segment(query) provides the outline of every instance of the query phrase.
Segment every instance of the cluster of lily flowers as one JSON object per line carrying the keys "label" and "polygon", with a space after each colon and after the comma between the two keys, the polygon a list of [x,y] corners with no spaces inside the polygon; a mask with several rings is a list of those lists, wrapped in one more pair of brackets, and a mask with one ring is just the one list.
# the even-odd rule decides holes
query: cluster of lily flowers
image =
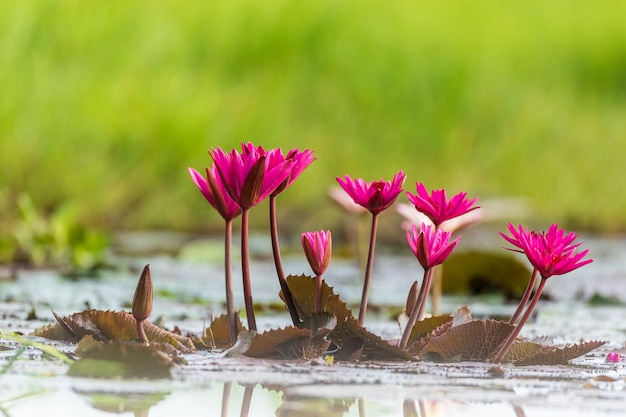
{"label": "cluster of lily flowers", "polygon": [[[250,280],[248,237],[249,210],[269,197],[271,243],[279,283],[287,309],[295,326],[301,322],[282,267],[276,221],[276,197],[291,186],[298,177],[316,158],[310,150],[293,149],[284,154],[282,149],[265,149],[249,142],[242,144],[241,152],[236,149],[226,152],[219,147],[208,150],[214,164],[203,173],[189,167],[191,178],[206,199],[225,221],[225,274],[226,304],[231,344],[237,339],[237,319],[233,296],[231,253],[232,252],[232,221],[241,215],[241,252],[243,289],[247,323],[250,330],[257,331]],[[448,199],[445,189],[429,190],[418,181],[415,194],[407,192],[408,199],[425,220],[420,225],[414,224],[406,232],[407,243],[424,271],[421,284],[414,283],[408,299],[406,313],[409,317],[398,346],[405,350],[414,324],[424,318],[436,266],[443,264],[458,244],[460,237],[452,238],[453,225],[477,209],[477,198],[469,199],[463,191]],[[538,232],[508,223],[509,234],[499,233],[512,246],[509,250],[523,253],[534,268],[524,294],[517,309],[508,322],[516,326],[504,343],[494,362],[500,362],[518,335],[537,303],[548,279],[553,276],[565,274],[592,262],[588,256],[588,250],[579,251],[580,243],[575,243],[577,236],[573,231],[567,234],[556,224],[551,225],[547,232]],[[375,250],[378,216],[392,205],[402,192],[406,177],[401,169],[392,179],[367,182],[363,179],[354,179],[347,175],[336,180],[352,201],[372,214],[369,248],[358,320],[360,326],[364,326]],[[322,305],[321,295],[323,275],[331,262],[332,240],[330,231],[302,232],[302,244],[305,255],[316,278],[316,310],[321,313]]]}

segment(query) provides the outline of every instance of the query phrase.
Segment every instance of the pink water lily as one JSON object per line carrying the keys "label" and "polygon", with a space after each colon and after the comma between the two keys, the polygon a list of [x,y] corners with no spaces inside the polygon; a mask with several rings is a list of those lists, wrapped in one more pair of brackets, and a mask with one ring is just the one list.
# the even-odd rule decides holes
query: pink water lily
{"label": "pink water lily", "polygon": [[478,201],[478,197],[471,200],[467,199],[467,193],[462,192],[457,194],[448,200],[445,189],[434,190],[429,194],[425,186],[421,183],[416,183],[417,194],[407,193],[409,200],[415,207],[420,212],[426,215],[437,226],[446,221],[463,215],[478,208],[473,205]]}
{"label": "pink water lily", "polygon": [[[584,259],[590,251],[586,250],[579,252],[577,250],[581,243],[574,243],[578,236],[573,232],[567,234],[555,224],[551,225],[547,232],[538,233],[534,231],[524,229],[520,224],[517,229],[509,222],[508,227],[511,236],[500,233],[503,238],[515,247],[511,250],[524,253],[534,268],[533,272],[521,301],[509,322],[515,324],[518,317],[522,316],[512,333],[508,336],[494,360],[495,364],[501,362],[512,345],[538,302],[548,278],[552,276],[565,274],[593,262],[592,258]],[[534,296],[526,308],[538,275],[542,276]]]}
{"label": "pink water lily", "polygon": [[412,230],[406,232],[407,240],[412,251],[424,269],[429,269],[444,262],[459,242],[460,236],[450,242],[451,233],[444,230],[435,228],[434,226],[422,224],[420,229],[415,225],[412,226]]}
{"label": "pink water lily", "polygon": [[353,200],[357,204],[365,208],[373,214],[379,213],[383,211],[393,204],[402,190],[406,177],[401,169],[397,174],[395,174],[392,181],[385,181],[382,179],[368,183],[361,179],[353,180],[349,175],[345,175],[344,179],[337,177],[336,179],[339,184]]}
{"label": "pink water lily", "polygon": [[524,253],[533,266],[543,278],[548,278],[554,275],[562,275],[572,271],[594,261],[591,259],[582,259],[589,253],[588,249],[578,253],[577,250],[581,243],[573,244],[577,237],[576,233],[572,232],[565,235],[563,230],[559,228],[557,224],[552,224],[547,232],[539,233],[534,231],[526,230],[520,225],[517,229],[510,222],[507,227],[511,233],[512,238],[503,233],[500,233],[502,237],[518,249],[509,249]]}
{"label": "pink water lily", "polygon": [[318,231],[314,232],[308,232],[302,233],[302,245],[307,259],[312,269],[316,276],[316,311],[321,311],[321,305],[322,277],[328,266],[330,261],[332,250],[332,241],[330,231]]}
{"label": "pink water lily", "polygon": [[205,198],[225,220],[233,219],[241,214],[241,209],[237,203],[230,197],[214,164],[211,168],[206,168],[206,178],[193,168],[187,168],[193,181]]}
{"label": "pink water lily", "polygon": [[210,154],[216,166],[217,171],[220,175],[226,189],[231,197],[243,209],[248,209],[260,203],[280,186],[289,176],[292,163],[289,159],[270,167],[268,156],[261,146],[255,147],[250,143],[242,145],[242,153],[234,149],[229,153],[224,152],[220,147],[211,149]]}

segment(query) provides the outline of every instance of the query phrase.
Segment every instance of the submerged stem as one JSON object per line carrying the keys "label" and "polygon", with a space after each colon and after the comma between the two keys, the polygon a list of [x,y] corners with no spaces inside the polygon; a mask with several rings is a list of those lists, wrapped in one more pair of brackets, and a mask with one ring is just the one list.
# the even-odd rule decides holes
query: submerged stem
{"label": "submerged stem", "polygon": [[234,304],[234,300],[232,276],[232,219],[230,219],[225,221],[225,234],[224,232],[225,239],[224,243],[225,249],[225,281],[226,305],[229,328],[229,340],[230,344],[235,344],[237,337],[237,319]]}
{"label": "submerged stem", "polygon": [[276,195],[271,195],[269,199],[270,211],[270,226],[271,238],[274,261],[277,272],[278,279],[284,299],[294,325],[297,326],[300,321],[294,301],[286,280],[282,264],[278,238],[276,214]]}
{"label": "submerged stem", "polygon": [[419,295],[415,301],[415,305],[412,307],[408,322],[405,328],[399,345],[400,349],[406,349],[411,332],[413,327],[420,317],[422,313],[422,305],[426,304],[426,300],[428,296],[428,292],[433,273],[433,268],[424,271],[424,275],[422,284],[420,288]]}
{"label": "submerged stem", "polygon": [[509,320],[509,324],[515,324],[520,314],[521,314],[529,299],[536,282],[536,279],[538,275],[538,270],[534,267],[531,277],[520,302],[516,310]]}
{"label": "submerged stem", "polygon": [[249,208],[242,208],[241,254],[242,260],[242,270],[243,284],[244,300],[248,325],[249,330],[257,331],[254,309],[250,279],[249,254],[248,228],[249,218]]}
{"label": "submerged stem", "polygon": [[526,310],[520,321],[511,333],[507,338],[503,346],[498,354],[494,360],[494,363],[500,363],[513,343],[520,332],[523,326],[530,316],[540,297],[547,279],[542,278],[533,298],[530,304]]}
{"label": "submerged stem", "polygon": [[358,324],[363,327],[364,324],[365,316],[367,308],[368,297],[374,254],[375,250],[376,236],[377,231],[378,215],[377,213],[372,213],[372,221],[370,237],[370,241],[367,262],[365,273],[362,296],[361,301],[358,319]]}

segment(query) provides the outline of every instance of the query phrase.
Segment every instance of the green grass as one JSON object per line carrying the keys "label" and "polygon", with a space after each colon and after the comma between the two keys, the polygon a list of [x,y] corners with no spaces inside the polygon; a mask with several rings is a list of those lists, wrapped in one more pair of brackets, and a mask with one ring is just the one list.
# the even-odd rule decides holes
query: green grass
{"label": "green grass", "polygon": [[[626,112],[626,4],[622,1],[589,2],[531,1],[510,4],[494,1],[413,2],[268,0],[263,2],[154,1],[149,3],[116,1],[96,5],[74,0],[51,2],[26,0],[0,3],[0,223],[5,234],[16,217],[15,203],[20,192],[28,192],[38,206],[50,211],[65,203],[77,207],[85,223],[108,228],[169,228],[193,230],[220,229],[221,223],[188,179],[187,166],[201,168],[210,163],[207,151],[212,146],[232,148],[247,140],[270,147],[315,149],[318,159],[279,200],[279,209],[301,219],[291,224],[318,229],[332,227],[333,209],[324,193],[344,173],[370,180],[390,177],[401,168],[408,172],[407,190],[417,181],[481,197],[522,196],[531,200],[539,220],[564,222],[572,227],[617,231],[626,229],[626,193],[621,174],[626,148],[624,116]],[[257,213],[252,220],[263,226],[267,213]]]}

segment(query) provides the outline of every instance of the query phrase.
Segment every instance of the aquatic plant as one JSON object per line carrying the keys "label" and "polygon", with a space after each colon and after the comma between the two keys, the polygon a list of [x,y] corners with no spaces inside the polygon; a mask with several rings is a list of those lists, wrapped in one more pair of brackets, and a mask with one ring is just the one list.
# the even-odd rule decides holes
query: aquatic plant
{"label": "aquatic plant", "polygon": [[242,145],[242,153],[234,149],[228,154],[219,147],[217,149],[213,148],[209,152],[216,166],[218,172],[230,197],[242,208],[241,237],[242,274],[246,315],[249,330],[256,330],[256,324],[250,279],[248,237],[249,209],[261,202],[278,188],[288,177],[291,171],[292,161],[286,160],[271,167],[270,160],[262,147],[256,147],[250,143]]}
{"label": "aquatic plant", "polygon": [[530,281],[519,305],[509,322],[514,325],[529,298],[531,292],[535,285],[537,275],[541,275],[541,280],[535,292],[534,296],[514,330],[508,337],[494,361],[498,363],[502,360],[513,343],[536,305],[541,295],[548,278],[552,276],[565,274],[593,262],[590,258],[584,259],[588,253],[588,249],[577,253],[577,248],[583,243],[571,244],[576,240],[577,236],[573,231],[564,236],[564,231],[556,224],[552,224],[547,232],[538,233],[534,231],[526,230],[520,225],[517,229],[509,222],[508,227],[512,237],[500,232],[503,238],[517,248],[511,250],[524,253],[534,268]]}
{"label": "aquatic plant", "polygon": [[374,255],[375,250],[378,215],[393,204],[402,190],[406,177],[401,169],[394,177],[392,181],[385,181],[382,179],[368,183],[361,179],[353,180],[349,175],[345,175],[344,179],[337,177],[337,182],[352,199],[357,204],[367,209],[372,215],[372,219],[369,248],[358,320],[361,327],[364,323],[367,306]]}

